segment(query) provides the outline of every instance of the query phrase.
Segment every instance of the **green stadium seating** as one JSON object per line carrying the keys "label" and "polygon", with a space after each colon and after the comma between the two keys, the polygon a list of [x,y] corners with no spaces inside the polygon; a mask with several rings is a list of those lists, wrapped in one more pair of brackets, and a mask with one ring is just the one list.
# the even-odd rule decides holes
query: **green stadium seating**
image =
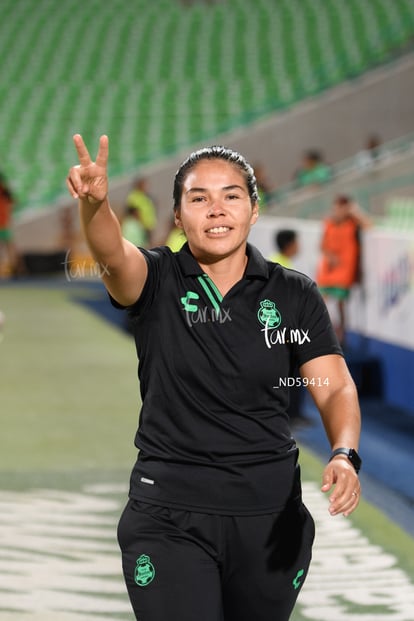
{"label": "green stadium seating", "polygon": [[110,174],[129,173],[142,163],[154,160],[192,143],[214,139],[215,135],[259,118],[360,74],[403,51],[414,35],[414,1],[407,0],[230,0],[214,3],[196,1],[188,7],[178,0],[113,0],[106,2],[99,0],[54,2],[50,0],[2,0],[2,19],[0,23],[0,123],[0,169],[8,176],[22,208],[42,206],[65,192],[64,180],[68,166],[74,161],[72,133],[81,132],[89,144],[96,145],[100,133],[109,133],[111,141]]}
{"label": "green stadium seating", "polygon": [[388,199],[385,208],[385,215],[382,220],[377,223],[379,227],[411,233],[414,231],[414,200],[410,197],[397,197],[395,196]]}

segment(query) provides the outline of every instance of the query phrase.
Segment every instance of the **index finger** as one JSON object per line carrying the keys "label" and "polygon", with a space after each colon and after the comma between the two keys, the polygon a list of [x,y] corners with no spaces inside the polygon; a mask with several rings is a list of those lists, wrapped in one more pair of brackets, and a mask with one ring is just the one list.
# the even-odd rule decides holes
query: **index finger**
{"label": "index finger", "polygon": [[76,133],[73,137],[73,139],[78,156],[80,164],[83,166],[89,166],[92,162],[87,148],[85,144],[81,135]]}
{"label": "index finger", "polygon": [[100,138],[98,152],[96,158],[96,164],[102,167],[106,167],[108,159],[109,143],[108,136],[102,135]]}

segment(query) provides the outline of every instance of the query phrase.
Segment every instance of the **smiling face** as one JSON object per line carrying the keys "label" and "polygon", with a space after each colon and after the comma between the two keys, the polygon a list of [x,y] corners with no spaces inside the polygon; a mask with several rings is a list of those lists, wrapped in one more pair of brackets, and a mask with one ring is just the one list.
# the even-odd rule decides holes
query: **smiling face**
{"label": "smiling face", "polygon": [[200,261],[215,261],[232,255],[238,252],[244,255],[247,238],[251,227],[257,219],[258,213],[257,201],[252,204],[244,175],[237,165],[218,158],[200,160],[189,172],[183,183],[180,203],[175,213],[176,225],[184,230],[192,253]]}

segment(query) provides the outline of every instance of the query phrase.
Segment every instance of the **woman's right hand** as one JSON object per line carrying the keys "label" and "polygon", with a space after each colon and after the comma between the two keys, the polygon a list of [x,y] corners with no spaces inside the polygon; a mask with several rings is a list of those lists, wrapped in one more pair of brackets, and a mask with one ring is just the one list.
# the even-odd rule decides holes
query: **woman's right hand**
{"label": "woman's right hand", "polygon": [[79,164],[70,168],[66,181],[68,189],[73,198],[78,198],[91,204],[98,206],[106,199],[108,191],[107,164],[108,158],[108,137],[104,135],[100,137],[99,147],[95,162],[92,161],[87,148],[80,134],[76,134],[73,138],[79,160]]}

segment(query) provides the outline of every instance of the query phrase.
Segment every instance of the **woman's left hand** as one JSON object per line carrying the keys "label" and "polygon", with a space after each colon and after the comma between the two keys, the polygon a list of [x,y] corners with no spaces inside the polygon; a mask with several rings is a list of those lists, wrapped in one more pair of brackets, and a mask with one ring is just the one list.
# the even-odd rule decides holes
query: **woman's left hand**
{"label": "woman's left hand", "polygon": [[337,456],[328,463],[323,472],[323,484],[321,489],[325,494],[335,487],[329,498],[330,504],[329,511],[331,515],[343,514],[346,518],[355,510],[359,503],[361,491],[361,485],[357,474],[353,466],[348,460],[346,456]]}

